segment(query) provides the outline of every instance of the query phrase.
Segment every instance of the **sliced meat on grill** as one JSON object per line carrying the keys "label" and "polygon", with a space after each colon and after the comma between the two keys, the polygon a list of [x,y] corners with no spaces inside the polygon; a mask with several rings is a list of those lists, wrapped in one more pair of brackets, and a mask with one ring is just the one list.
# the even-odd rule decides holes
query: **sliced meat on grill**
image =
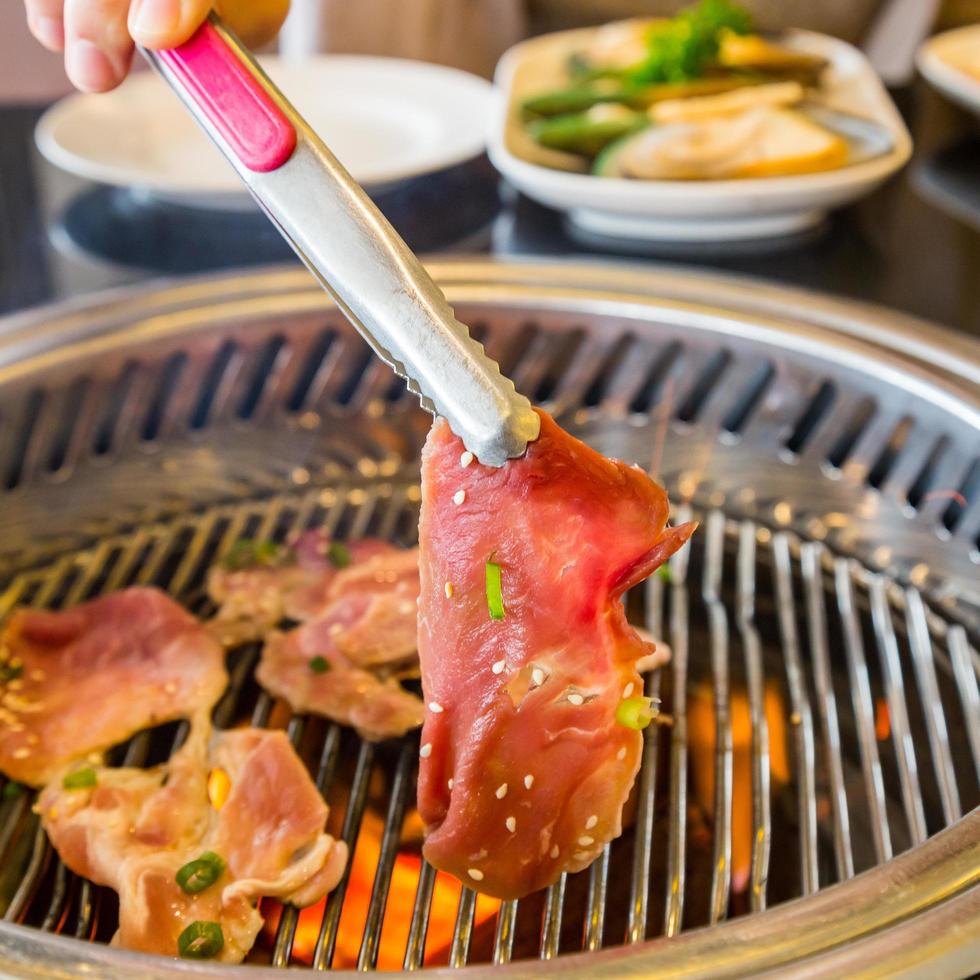
{"label": "sliced meat on grill", "polygon": [[436,868],[452,872],[470,886],[505,900],[519,897],[555,882],[562,872],[584,869],[621,830],[621,812],[638,770],[648,709],[636,664],[652,650],[627,622],[620,596],[645,578],[687,541],[695,526],[667,527],[667,494],[639,468],[608,460],[562,431],[546,413],[541,413],[541,433],[524,455],[495,470],[476,463],[443,421],[435,423],[423,453],[419,640],[424,697],[429,709],[421,737],[419,807],[427,832],[423,853]]}
{"label": "sliced meat on grill", "polygon": [[[405,689],[392,677],[385,678],[355,665],[337,647],[337,634],[331,632],[333,626],[342,625],[334,613],[306,623],[287,633],[273,633],[267,638],[256,673],[257,680],[270,693],[287,701],[294,711],[314,713],[353,727],[365,738],[374,741],[400,736],[420,725],[424,714],[422,700]],[[347,612],[345,603],[339,612]]]}
{"label": "sliced meat on grill", "polygon": [[[196,726],[186,744],[168,763],[148,770],[98,768],[87,774],[95,787],[68,788],[58,779],[43,791],[36,806],[52,843],[70,870],[120,893],[120,926],[113,942],[125,948],[178,956],[178,936],[196,920],[220,925],[224,944],[216,958],[226,962],[240,962],[251,947],[263,922],[256,903],[264,896],[301,906],[316,902],[338,883],[346,863],[347,847],[324,833],[328,809],[283,732],[243,729],[216,734],[209,744],[207,726]],[[215,881],[195,894],[188,894],[178,882],[177,871],[209,851],[224,863]]]}
{"label": "sliced meat on grill", "polygon": [[303,621],[315,614],[328,602],[331,587],[336,577],[354,569],[374,556],[396,551],[392,545],[376,539],[364,539],[348,543],[332,542],[322,530],[311,530],[299,535],[290,546],[282,546],[269,541],[240,541],[223,562],[210,568],[207,581],[207,591],[219,608],[210,626],[226,647],[259,639],[285,619]]}
{"label": "sliced meat on grill", "polygon": [[222,648],[198,621],[158,589],[131,587],[59,613],[24,609],[13,612],[0,639],[0,770],[13,779],[33,785],[42,785],[69,762],[117,744],[138,731],[173,719],[208,714],[227,684]]}

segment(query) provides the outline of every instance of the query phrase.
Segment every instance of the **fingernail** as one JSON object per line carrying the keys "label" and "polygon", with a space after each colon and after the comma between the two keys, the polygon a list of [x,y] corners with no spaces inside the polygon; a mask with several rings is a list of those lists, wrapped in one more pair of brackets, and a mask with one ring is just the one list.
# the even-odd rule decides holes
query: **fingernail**
{"label": "fingernail", "polygon": [[65,59],[66,71],[73,84],[84,91],[101,92],[113,87],[119,80],[116,70],[107,56],[93,42],[83,39],[77,39],[68,46]]}
{"label": "fingernail", "polygon": [[130,14],[129,25],[132,34],[139,40],[151,41],[161,36],[166,37],[170,35],[180,26],[181,10],[180,0],[137,0]]}
{"label": "fingernail", "polygon": [[30,25],[35,36],[46,49],[60,51],[64,46],[64,32],[62,20],[53,17],[39,16],[31,19]]}

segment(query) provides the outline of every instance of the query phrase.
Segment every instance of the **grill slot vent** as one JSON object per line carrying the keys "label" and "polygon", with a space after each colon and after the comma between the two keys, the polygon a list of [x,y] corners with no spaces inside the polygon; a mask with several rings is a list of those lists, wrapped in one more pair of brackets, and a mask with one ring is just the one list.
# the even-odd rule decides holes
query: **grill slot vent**
{"label": "grill slot vent", "polygon": [[938,469],[950,443],[949,438],[943,434],[935,442],[925,462],[915,478],[907,493],[907,502],[912,508],[917,510],[933,486]]}
{"label": "grill slot vent", "polygon": [[587,407],[596,407],[602,403],[620,365],[626,360],[636,343],[636,337],[631,333],[625,333],[617,339],[603,359],[598,370],[583,397],[582,404]]}
{"label": "grill slot vent", "polygon": [[980,458],[974,458],[962,482],[955,492],[950,494],[950,500],[942,514],[942,524],[950,532],[955,530],[964,514],[980,493]]}
{"label": "grill slot vent", "polygon": [[852,452],[876,413],[876,404],[872,398],[863,398],[854,410],[842,433],[834,443],[827,455],[827,462],[834,470],[840,470]]}
{"label": "grill slot vent", "polygon": [[650,369],[641,387],[634,397],[630,405],[631,411],[637,413],[647,412],[660,401],[668,376],[681,357],[683,350],[681,343],[677,341],[672,341],[666,344]]}
{"label": "grill slot vent", "polygon": [[759,366],[750,382],[748,383],[722,421],[722,428],[733,435],[741,433],[744,427],[756,410],[775,376],[775,367],[768,362]]}
{"label": "grill slot vent", "polygon": [[685,398],[677,410],[677,417],[681,422],[692,423],[696,421],[702,409],[731,363],[732,357],[729,351],[723,349],[712,354],[707,363],[698,375]]}
{"label": "grill slot vent", "polygon": [[814,432],[830,410],[837,396],[836,386],[828,380],[822,380],[795,425],[784,446],[792,455],[797,456],[803,452]]}
{"label": "grill slot vent", "polygon": [[146,443],[156,440],[168,418],[167,409],[174,395],[181,375],[189,359],[185,353],[179,352],[168,357],[159,376],[141,431],[141,437]]}
{"label": "grill slot vent", "polygon": [[5,485],[8,490],[19,485],[36,425],[45,403],[45,393],[39,389],[33,389],[23,401],[21,419],[8,418],[7,425],[12,427],[13,442],[10,466],[6,474]]}
{"label": "grill slot vent", "polygon": [[129,360],[124,366],[111,386],[105,404],[101,419],[96,428],[92,451],[97,455],[105,455],[111,451],[115,443],[117,426],[129,397],[137,371],[137,365]]}
{"label": "grill slot vent", "polygon": [[908,416],[904,416],[892,432],[885,446],[869,471],[866,479],[868,484],[876,489],[880,489],[894,467],[908,440],[914,425],[913,420]]}
{"label": "grill slot vent", "polygon": [[216,397],[237,349],[232,341],[226,340],[220,346],[212,359],[202,380],[197,401],[190,416],[189,423],[190,430],[198,430],[205,428],[211,420],[211,413]]}
{"label": "grill slot vent", "polygon": [[72,444],[77,440],[78,434],[84,427],[86,419],[84,409],[88,404],[91,391],[91,381],[86,377],[81,377],[72,382],[66,390],[61,407],[61,420],[52,438],[46,463],[48,471],[54,473],[62,469],[69,459]]}
{"label": "grill slot vent", "polygon": [[328,330],[320,332],[306,356],[286,403],[287,410],[291,412],[301,411],[305,406],[315,378],[320,371],[325,360],[336,338],[335,332]]}
{"label": "grill slot vent", "polygon": [[281,353],[286,346],[286,339],[280,335],[274,335],[263,345],[255,356],[255,364],[246,389],[239,403],[236,414],[239,419],[250,420],[256,412],[262,400],[263,395],[277,365]]}

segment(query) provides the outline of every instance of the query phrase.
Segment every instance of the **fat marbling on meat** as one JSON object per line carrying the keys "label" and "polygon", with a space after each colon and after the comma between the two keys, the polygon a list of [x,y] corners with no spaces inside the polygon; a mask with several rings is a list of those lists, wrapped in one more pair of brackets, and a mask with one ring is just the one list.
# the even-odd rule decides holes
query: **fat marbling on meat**
{"label": "fat marbling on meat", "polygon": [[208,714],[227,684],[222,648],[193,616],[158,589],[133,587],[60,612],[20,609],[11,615],[0,638],[0,768],[9,778],[35,786],[42,785],[71,761],[120,743],[136,732],[171,720]]}
{"label": "fat marbling on meat", "polygon": [[444,421],[436,421],[423,453],[420,559],[419,649],[427,714],[420,742],[419,809],[426,827],[425,856],[437,868],[451,872],[472,887],[502,899],[514,899],[555,882],[562,872],[586,868],[621,830],[621,813],[640,763],[643,737],[639,727],[647,708],[636,663],[653,649],[627,622],[620,596],[645,578],[687,541],[695,525],[667,528],[668,502],[665,491],[640,469],[607,459],[566,433],[542,411],[540,435],[522,456],[497,469],[479,465]]}

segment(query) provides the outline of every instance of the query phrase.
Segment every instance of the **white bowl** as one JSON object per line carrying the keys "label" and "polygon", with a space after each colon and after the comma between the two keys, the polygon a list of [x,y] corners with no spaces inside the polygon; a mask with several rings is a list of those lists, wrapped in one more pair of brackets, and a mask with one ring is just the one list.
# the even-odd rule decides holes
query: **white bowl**
{"label": "white bowl", "polygon": [[[918,51],[917,66],[924,77],[937,89],[953,101],[980,117],[980,23],[936,35],[925,42]],[[961,66],[969,61],[976,67],[978,75],[972,75]]]}
{"label": "white bowl", "polygon": [[[270,57],[260,59],[264,69],[360,183],[374,191],[406,179],[463,162],[483,152],[492,88],[484,79],[451,68],[394,58],[331,55],[296,61]],[[212,144],[163,80],[150,72],[136,73],[114,92],[97,95],[74,94],[58,102],[43,115],[35,131],[36,144],[47,159],[64,170],[106,184],[128,187],[193,205],[231,208],[250,205],[251,199],[232,168]]]}
{"label": "white bowl", "polygon": [[831,171],[800,175],[732,180],[676,181],[621,179],[555,169],[521,158],[518,148],[522,142],[518,103],[534,92],[561,85],[562,68],[571,52],[582,49],[592,28],[548,35],[520,43],[506,52],[496,68],[496,89],[487,150],[497,169],[517,188],[536,201],[568,213],[570,221],[584,230],[606,236],[661,241],[724,241],[775,236],[797,232],[821,221],[827,211],[861,198],[904,165],[912,152],[911,138],[899,114],[866,57],[849,44],[819,33],[790,31],[786,42],[796,49],[826,58],[830,64],[824,75],[820,103],[837,113],[860,117],[873,129],[885,136],[884,144],[861,160]]}

